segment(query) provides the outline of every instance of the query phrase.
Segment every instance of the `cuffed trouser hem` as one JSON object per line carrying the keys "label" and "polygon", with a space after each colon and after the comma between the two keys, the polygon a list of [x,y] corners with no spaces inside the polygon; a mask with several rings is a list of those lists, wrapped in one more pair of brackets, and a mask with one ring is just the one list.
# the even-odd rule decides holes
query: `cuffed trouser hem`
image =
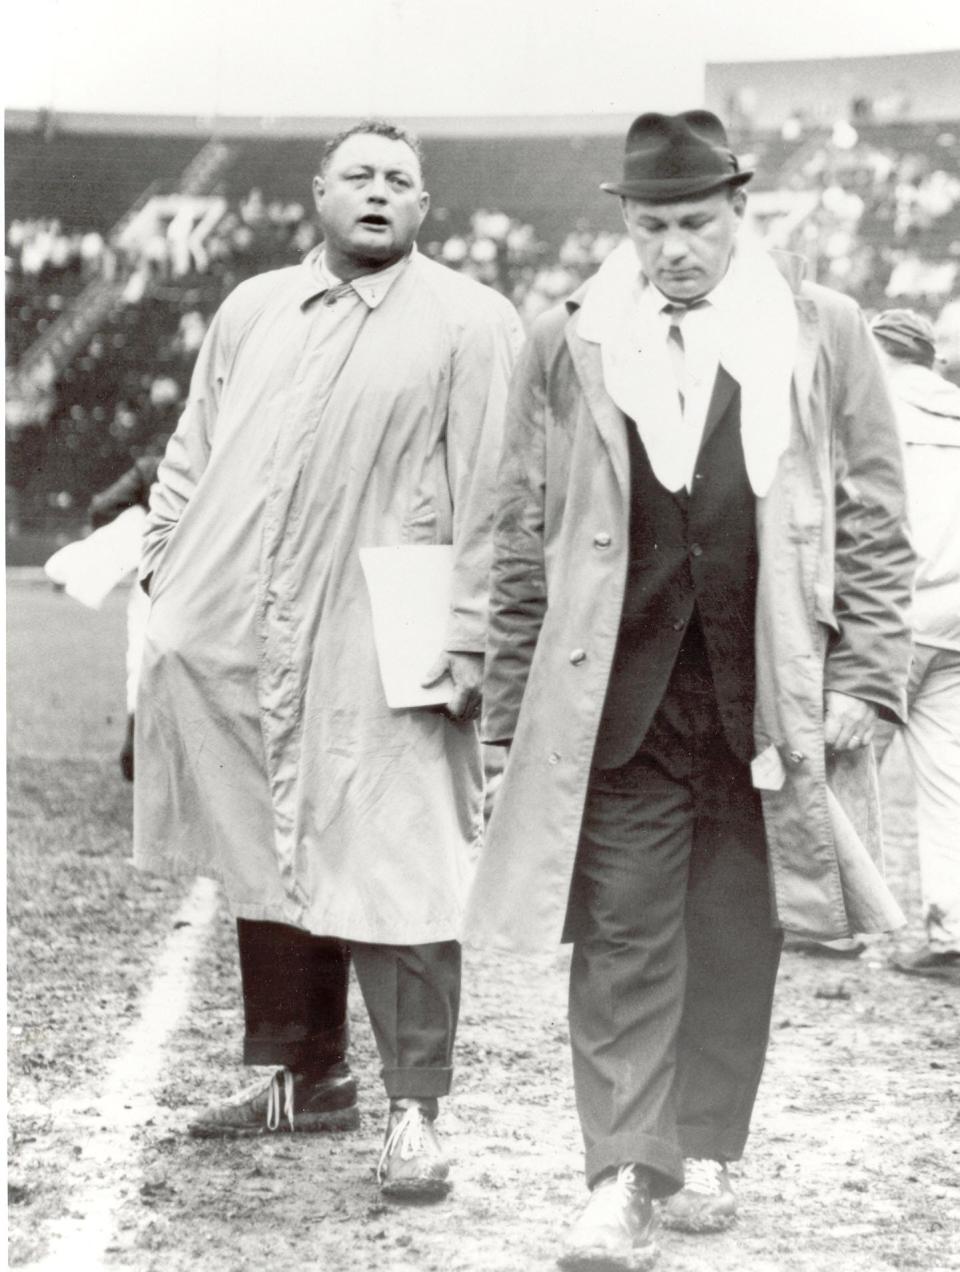
{"label": "cuffed trouser hem", "polygon": [[348,1030],[345,1026],[314,1034],[307,1038],[257,1037],[245,1036],[243,1042],[243,1065],[263,1066],[268,1065],[283,1065],[295,1071],[306,1069],[322,1069],[341,1062],[346,1058],[348,1047]]}
{"label": "cuffed trouser hem", "polygon": [[684,1158],[706,1159],[723,1162],[737,1161],[741,1158],[745,1142],[745,1136],[738,1134],[727,1135],[714,1129],[690,1130],[681,1128],[678,1132]]}
{"label": "cuffed trouser hem", "polygon": [[620,1134],[599,1141],[588,1149],[585,1156],[585,1171],[588,1187],[592,1188],[603,1173],[634,1162],[650,1174],[650,1190],[653,1197],[667,1196],[679,1190],[683,1184],[683,1159],[673,1144],[654,1136]]}
{"label": "cuffed trouser hem", "polygon": [[442,1067],[428,1068],[394,1068],[382,1070],[382,1077],[387,1094],[391,1099],[414,1098],[424,1099],[448,1095],[451,1088],[453,1071],[452,1067]]}

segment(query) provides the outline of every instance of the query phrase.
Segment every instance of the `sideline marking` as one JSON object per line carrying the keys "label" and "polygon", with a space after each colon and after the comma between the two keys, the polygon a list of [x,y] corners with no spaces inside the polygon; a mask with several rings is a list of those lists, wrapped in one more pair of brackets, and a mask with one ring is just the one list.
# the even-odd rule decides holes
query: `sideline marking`
{"label": "sideline marking", "polygon": [[[121,1050],[107,1070],[101,1096],[91,1101],[79,1094],[51,1108],[55,1126],[72,1124],[90,1133],[84,1141],[82,1155],[71,1172],[72,1184],[66,1200],[67,1217],[55,1224],[51,1247],[45,1257],[29,1266],[37,1272],[74,1272],[106,1266],[106,1249],[114,1235],[115,1215],[123,1185],[131,1182],[140,1145],[133,1138],[140,1127],[169,1115],[156,1104],[154,1091],[166,1058],[166,1044],[184,1016],[190,999],[194,969],[218,906],[218,886],[210,879],[198,878],[172,919],[172,928],[156,964],[150,989],[139,1005],[138,1017],[130,1027]],[[97,1115],[77,1116],[78,1104]],[[111,1266],[122,1268],[122,1256],[113,1256]]]}

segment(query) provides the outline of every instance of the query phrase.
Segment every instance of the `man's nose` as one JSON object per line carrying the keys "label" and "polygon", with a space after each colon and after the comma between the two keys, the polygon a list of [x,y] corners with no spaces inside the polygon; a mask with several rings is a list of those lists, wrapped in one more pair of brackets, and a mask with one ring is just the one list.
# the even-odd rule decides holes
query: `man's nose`
{"label": "man's nose", "polygon": [[685,237],[679,233],[668,233],[664,238],[661,250],[664,256],[671,260],[679,260],[687,253],[687,245]]}
{"label": "man's nose", "polygon": [[383,203],[387,202],[388,194],[386,179],[381,175],[375,175],[367,189],[368,198],[374,202]]}

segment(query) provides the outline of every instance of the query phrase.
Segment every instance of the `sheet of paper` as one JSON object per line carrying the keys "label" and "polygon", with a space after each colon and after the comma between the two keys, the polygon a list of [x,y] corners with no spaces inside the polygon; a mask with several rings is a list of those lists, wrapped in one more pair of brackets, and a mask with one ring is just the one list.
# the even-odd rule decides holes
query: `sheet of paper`
{"label": "sheet of paper", "polygon": [[390,708],[397,709],[443,704],[449,700],[453,686],[447,675],[435,686],[424,688],[420,682],[444,647],[451,603],[453,551],[450,545],[401,545],[360,549],[360,558],[370,597],[377,654],[386,699]]}
{"label": "sheet of paper", "polygon": [[67,594],[90,608],[98,609],[110,591],[138,569],[146,512],[141,506],[135,506],[125,510],[112,521],[81,540],[68,544],[50,557],[44,565],[45,572],[52,581],[63,586]]}
{"label": "sheet of paper", "polygon": [[777,791],[781,789],[785,780],[785,772],[779,752],[776,746],[772,744],[752,759],[751,764],[752,783],[755,789]]}

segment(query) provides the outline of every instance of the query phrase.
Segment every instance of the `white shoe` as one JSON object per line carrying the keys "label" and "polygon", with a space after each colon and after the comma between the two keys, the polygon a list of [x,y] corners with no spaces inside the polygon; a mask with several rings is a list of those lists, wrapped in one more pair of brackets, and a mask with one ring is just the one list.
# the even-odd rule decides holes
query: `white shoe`
{"label": "white shoe", "polygon": [[662,1214],[663,1222],[668,1228],[694,1233],[718,1232],[727,1229],[736,1219],[737,1201],[731,1185],[725,1163],[711,1159],[685,1158],[684,1163],[684,1187],[667,1199],[663,1206]]}

